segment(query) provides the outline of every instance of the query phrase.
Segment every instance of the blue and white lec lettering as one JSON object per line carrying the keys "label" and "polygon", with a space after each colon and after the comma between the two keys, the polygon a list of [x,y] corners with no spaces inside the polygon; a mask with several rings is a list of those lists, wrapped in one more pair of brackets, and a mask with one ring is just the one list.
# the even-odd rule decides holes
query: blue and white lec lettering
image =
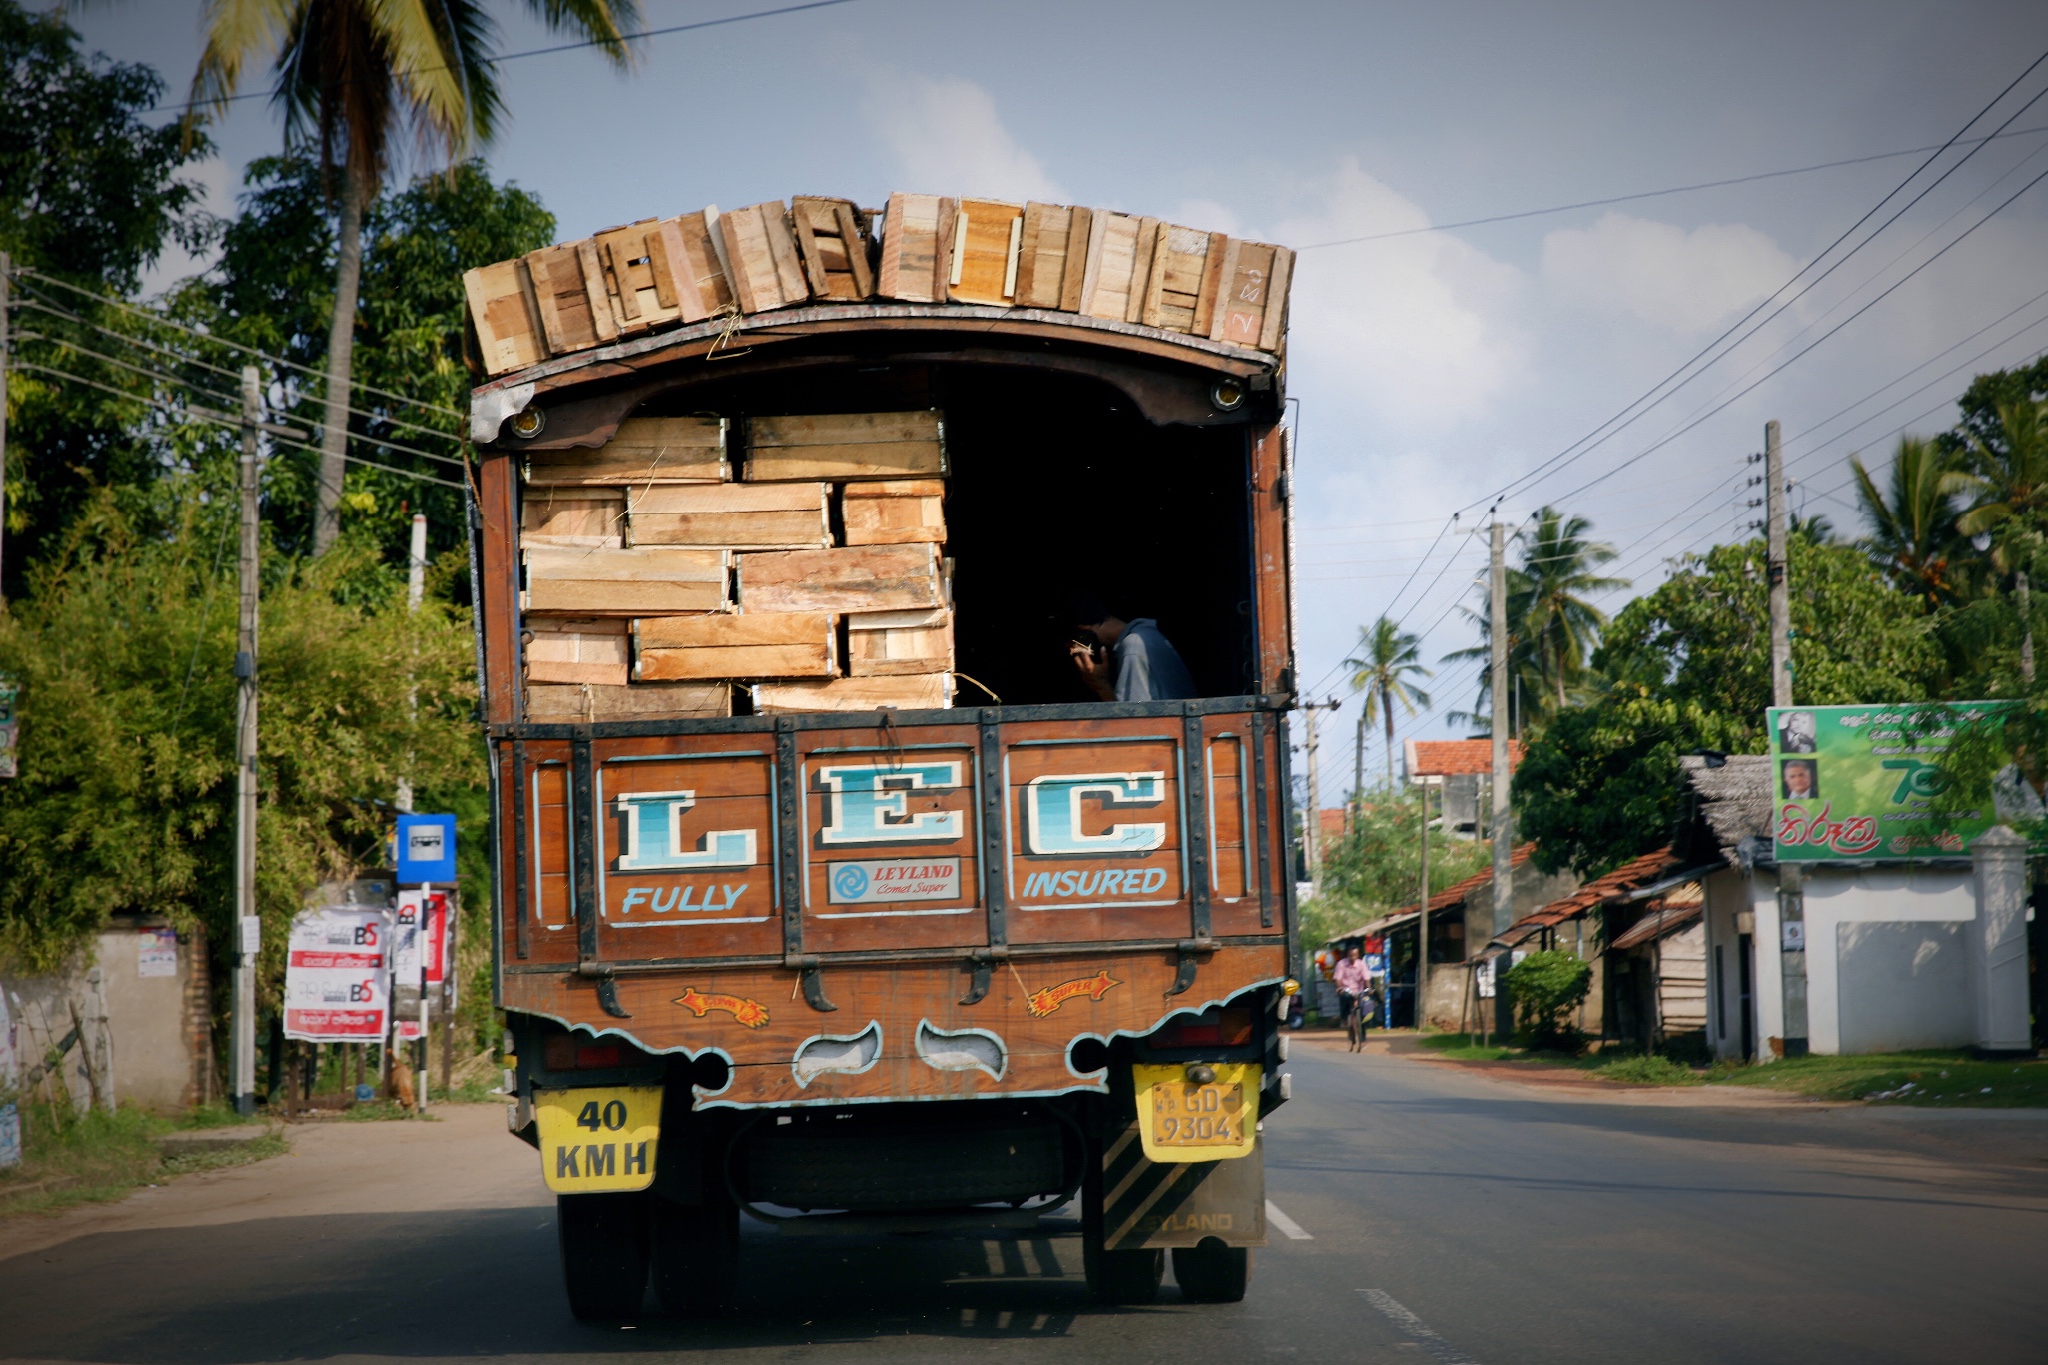
{"label": "blue and white lec lettering", "polygon": [[824,820],[820,835],[823,845],[836,846],[955,841],[962,836],[962,813],[957,811],[909,813],[908,796],[914,790],[959,787],[961,780],[960,762],[929,762],[884,766],[839,766],[818,768],[817,775],[826,790]]}
{"label": "blue and white lec lettering", "polygon": [[1041,776],[1032,780],[1026,788],[1028,850],[1035,855],[1116,854],[1144,853],[1164,845],[1166,828],[1164,823],[1117,823],[1101,834],[1082,833],[1082,802],[1085,797],[1100,797],[1109,808],[1157,806],[1164,800],[1164,771]]}
{"label": "blue and white lec lettering", "polygon": [[693,871],[754,866],[757,861],[757,833],[753,829],[708,831],[693,850],[684,850],[681,845],[681,815],[695,804],[694,790],[621,794],[616,806],[625,823],[622,851],[616,867],[621,871]]}

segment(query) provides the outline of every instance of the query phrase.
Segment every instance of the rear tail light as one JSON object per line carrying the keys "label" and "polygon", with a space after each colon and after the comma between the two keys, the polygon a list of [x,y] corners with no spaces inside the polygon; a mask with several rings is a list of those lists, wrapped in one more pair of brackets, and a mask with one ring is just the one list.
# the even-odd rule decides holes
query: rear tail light
{"label": "rear tail light", "polygon": [[1156,1045],[1166,1047],[1232,1047],[1247,1045],[1252,1040],[1252,1012],[1247,1009],[1227,1009],[1216,1012],[1213,1017],[1192,1019],[1170,1024],[1157,1035]]}
{"label": "rear tail light", "polygon": [[543,1050],[545,1067],[550,1072],[608,1069],[630,1064],[641,1059],[639,1051],[616,1042],[588,1042],[564,1034],[547,1039]]}

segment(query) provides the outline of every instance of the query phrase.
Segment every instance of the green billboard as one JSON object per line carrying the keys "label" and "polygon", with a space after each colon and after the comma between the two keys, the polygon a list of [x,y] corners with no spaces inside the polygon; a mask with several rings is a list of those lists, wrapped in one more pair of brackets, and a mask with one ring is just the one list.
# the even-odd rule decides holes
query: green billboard
{"label": "green billboard", "polygon": [[1996,713],[2001,703],[1962,703],[1771,708],[1767,713],[1774,806],[1773,838],[1778,861],[1917,859],[1966,856],[1974,840],[2002,819],[2040,819],[2039,798],[2010,769],[2000,773],[1984,799],[1942,816],[1932,807],[1947,783],[1940,761],[1958,731]]}

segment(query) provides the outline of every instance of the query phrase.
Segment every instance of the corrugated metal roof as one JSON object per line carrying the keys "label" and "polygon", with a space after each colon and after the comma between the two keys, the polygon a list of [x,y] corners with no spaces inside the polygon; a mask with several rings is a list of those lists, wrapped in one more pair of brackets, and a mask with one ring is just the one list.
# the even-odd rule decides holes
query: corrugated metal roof
{"label": "corrugated metal roof", "polygon": [[[1472,895],[1491,884],[1492,870],[1490,866],[1483,871],[1433,895],[1429,902],[1430,913],[1463,905]],[[1331,945],[1342,940],[1376,934],[1413,920],[1418,914],[1417,907],[1404,907],[1391,914],[1334,937],[1326,942]],[[1511,855],[1511,868],[1521,868],[1533,857],[1536,846],[1533,841],[1517,847]]]}

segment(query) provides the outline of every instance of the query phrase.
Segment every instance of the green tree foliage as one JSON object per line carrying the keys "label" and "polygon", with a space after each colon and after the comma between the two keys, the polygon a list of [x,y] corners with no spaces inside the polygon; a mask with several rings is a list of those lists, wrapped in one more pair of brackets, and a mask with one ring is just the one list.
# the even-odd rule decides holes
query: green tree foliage
{"label": "green tree foliage", "polygon": [[[1400,905],[1414,906],[1420,885],[1420,803],[1413,794],[1403,793],[1365,804],[1354,817],[1352,831],[1325,845],[1321,893],[1303,907],[1302,943],[1310,947]],[[1430,866],[1432,895],[1488,867],[1491,846],[1481,841],[1456,838],[1439,828],[1430,831]]]}
{"label": "green tree foliage", "polygon": [[[111,494],[102,494],[74,523],[61,550],[35,567],[25,595],[0,614],[0,669],[21,682],[20,776],[0,788],[0,958],[30,970],[54,966],[113,912],[165,913],[181,929],[224,934],[230,921],[235,615],[232,498],[201,498],[195,481],[181,485],[168,534],[142,535]],[[259,902],[265,925],[266,998],[274,999],[286,928],[311,885],[361,866],[382,865],[390,814],[381,799],[405,772],[424,790],[474,790],[484,781],[473,716],[475,689],[467,615],[431,597],[418,614],[405,610],[401,578],[356,548],[313,564],[272,554],[265,560],[262,620]]]}
{"label": "green tree foliage", "polygon": [[[1668,840],[1677,814],[1679,755],[1703,749],[1761,753],[1769,689],[1768,593],[1763,542],[1749,541],[1690,556],[1657,590],[1631,602],[1618,614],[1592,664],[1610,681],[1606,694],[1582,710],[1564,712],[1534,741],[1514,781],[1521,832],[1538,841],[1537,861],[1547,871],[1569,866],[1594,876]],[[1809,528],[1788,541],[1795,696],[1813,705],[1915,701],[1938,695],[1945,684],[1943,657],[1918,598],[1893,589],[1857,547],[1823,542]]]}
{"label": "green tree foliage", "polygon": [[[321,464],[316,489],[313,549],[323,553],[339,533],[350,403],[354,395],[353,341],[362,271],[365,212],[384,184],[398,138],[409,129],[421,153],[458,161],[491,140],[504,113],[493,51],[499,32],[485,5],[475,0],[240,0],[208,7],[205,44],[192,84],[193,127],[200,109],[219,113],[234,96],[248,66],[271,59],[276,101],[286,114],[286,150],[309,156],[319,165],[321,185],[338,204],[333,299],[325,358]],[[623,34],[640,26],[637,0],[529,0],[528,9],[550,30],[588,39],[621,68],[629,61]]]}
{"label": "green tree foliage", "polygon": [[[377,199],[365,214],[362,298],[353,361],[357,389],[350,451],[365,460],[460,483],[461,469],[445,460],[460,455],[470,377],[463,360],[463,271],[523,254],[553,241],[556,221],[535,196],[513,185],[494,183],[481,162],[466,162]],[[308,368],[274,375],[273,403],[303,427],[316,427],[323,417],[322,365],[333,307],[334,226],[325,209],[318,165],[308,159],[264,158],[250,164],[240,215],[224,229],[220,262],[206,277],[189,282],[172,299],[179,318]],[[462,491],[357,464],[348,473],[346,505],[352,519],[393,562],[404,558],[412,512],[428,514],[430,557],[462,544]],[[319,456],[298,450],[283,457],[269,485],[265,514],[281,548],[296,553],[311,549]],[[393,402],[387,394],[403,394],[417,402]]]}
{"label": "green tree foliage", "polygon": [[1504,978],[1512,1001],[1519,1040],[1523,1046],[1551,1050],[1578,1051],[1579,1040],[1569,1018],[1587,996],[1592,976],[1591,965],[1569,952],[1550,950],[1533,952],[1509,969]]}
{"label": "green tree foliage", "polygon": [[1955,495],[1943,487],[1943,480],[1956,469],[1955,458],[1937,442],[1909,435],[1899,438],[1883,492],[1856,455],[1849,460],[1861,508],[1872,529],[1867,545],[1872,558],[1899,589],[1919,595],[1928,611],[1952,604],[1961,597],[1972,549],[1955,524],[1960,510]]}
{"label": "green tree foliage", "polygon": [[[116,385],[128,376],[84,354],[52,344],[79,340],[114,313],[92,295],[134,292],[142,272],[174,244],[197,250],[209,239],[215,224],[200,207],[201,187],[180,173],[212,149],[203,141],[182,148],[176,130],[151,127],[141,116],[160,99],[164,82],[147,66],[115,64],[82,53],[77,34],[56,17],[27,14],[16,0],[0,0],[0,243],[14,263],[91,289],[83,296],[31,280],[16,282],[16,360],[65,370]],[[10,377],[5,499],[7,556],[0,594],[19,592],[29,563],[62,538],[67,524],[104,484],[146,481],[155,475],[153,447],[133,433],[145,411],[103,391],[58,381],[40,370],[19,369]]]}

